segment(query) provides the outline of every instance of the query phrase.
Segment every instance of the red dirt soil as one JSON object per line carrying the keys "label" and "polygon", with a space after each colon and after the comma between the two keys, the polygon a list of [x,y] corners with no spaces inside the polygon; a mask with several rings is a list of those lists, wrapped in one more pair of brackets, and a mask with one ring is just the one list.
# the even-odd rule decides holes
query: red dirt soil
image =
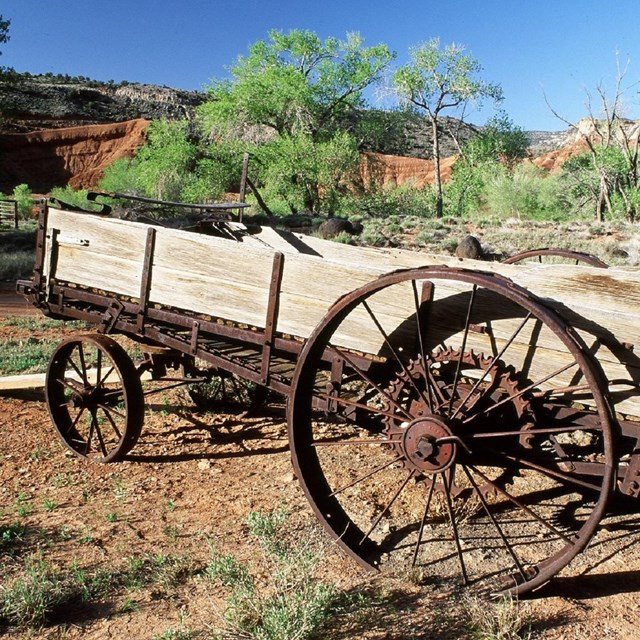
{"label": "red dirt soil", "polygon": [[[257,417],[199,412],[184,397],[174,396],[169,403],[158,397],[148,404],[142,438],[125,462],[109,465],[88,464],[67,453],[56,438],[41,391],[0,395],[0,523],[20,522],[43,537],[36,550],[50,566],[120,567],[127,558],[148,554],[173,554],[206,564],[209,554],[206,538],[213,539],[220,550],[257,564],[261,555],[251,543],[245,522],[250,510],[266,510],[285,504],[299,538],[319,540],[326,552],[322,575],[347,590],[372,581],[321,533],[292,471],[281,405]],[[534,637],[549,640],[620,639],[635,640],[640,612],[640,520],[636,504],[631,512],[604,520],[590,548],[579,557],[549,585],[520,606],[532,617]],[[83,613],[68,612],[65,623],[27,632],[11,631],[11,637],[19,639],[75,640],[129,637],[133,640],[160,637],[169,627],[178,628],[182,619],[190,629],[205,630],[215,620],[222,602],[218,588],[200,578],[194,578],[166,593],[159,586],[131,593],[137,606],[125,612],[126,593]],[[349,629],[338,624],[323,635],[324,640],[457,640],[471,637],[458,601],[444,586],[415,586],[407,576],[382,576],[370,583],[380,599]],[[0,326],[0,347],[6,340],[41,339],[20,326]],[[0,318],[31,311],[12,296],[0,295]],[[9,576],[20,570],[25,555],[16,558],[0,555],[0,563]],[[21,518],[15,513],[18,499],[29,506],[29,512]],[[64,332],[53,329],[47,337],[60,340]],[[47,509],[45,499],[56,507]]]}

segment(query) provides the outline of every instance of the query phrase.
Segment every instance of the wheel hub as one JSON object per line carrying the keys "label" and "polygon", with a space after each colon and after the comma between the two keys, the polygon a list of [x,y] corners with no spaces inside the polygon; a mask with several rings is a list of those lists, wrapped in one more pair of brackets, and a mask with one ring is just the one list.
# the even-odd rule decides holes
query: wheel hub
{"label": "wheel hub", "polygon": [[429,414],[406,424],[402,440],[402,447],[406,462],[419,472],[428,473],[436,473],[441,472],[450,466],[454,461],[457,449],[456,444],[450,439],[454,436],[443,418]]}

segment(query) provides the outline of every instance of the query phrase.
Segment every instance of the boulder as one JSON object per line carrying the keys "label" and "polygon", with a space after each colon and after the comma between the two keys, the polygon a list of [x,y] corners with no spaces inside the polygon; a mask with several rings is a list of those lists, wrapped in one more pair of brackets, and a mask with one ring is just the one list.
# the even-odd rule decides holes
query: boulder
{"label": "boulder", "polygon": [[459,258],[478,259],[482,259],[484,256],[482,247],[478,239],[472,235],[468,235],[459,243],[455,251],[455,255]]}

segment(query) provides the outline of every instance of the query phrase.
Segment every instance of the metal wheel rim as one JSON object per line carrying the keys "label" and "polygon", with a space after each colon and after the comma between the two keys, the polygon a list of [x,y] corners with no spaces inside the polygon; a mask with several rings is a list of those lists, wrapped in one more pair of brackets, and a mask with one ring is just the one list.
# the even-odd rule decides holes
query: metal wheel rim
{"label": "metal wheel rim", "polygon": [[[141,383],[133,363],[124,349],[110,337],[98,334],[84,334],[64,339],[52,354],[47,373],[45,392],[50,417],[64,445],[78,457],[101,463],[117,461],[127,454],[135,444],[141,432],[144,416],[144,398]],[[89,361],[92,357],[97,367],[93,375]]]}
{"label": "metal wheel rim", "polygon": [[319,519],[341,547],[366,567],[378,568],[367,559],[367,553],[357,549],[344,530],[345,519],[340,513],[332,512],[331,500],[318,495],[331,487],[323,486],[324,479],[318,482],[318,474],[322,475],[322,470],[309,439],[314,437],[307,432],[311,417],[311,399],[305,391],[310,384],[311,371],[318,362],[328,342],[327,338],[355,307],[386,287],[411,280],[457,280],[475,286],[484,287],[511,300],[545,323],[561,341],[576,361],[587,381],[595,401],[603,437],[604,470],[596,504],[588,518],[579,530],[579,539],[569,548],[565,548],[539,565],[535,575],[519,584],[503,589],[501,593],[524,593],[545,583],[585,548],[594,533],[606,507],[606,499],[611,489],[613,478],[613,461],[610,408],[603,392],[605,382],[597,363],[587,356],[581,339],[557,314],[548,308],[535,296],[507,279],[495,274],[443,267],[427,267],[419,270],[394,272],[345,296],[334,305],[312,333],[303,350],[293,379],[291,396],[288,408],[289,435],[294,466],[303,489]]}

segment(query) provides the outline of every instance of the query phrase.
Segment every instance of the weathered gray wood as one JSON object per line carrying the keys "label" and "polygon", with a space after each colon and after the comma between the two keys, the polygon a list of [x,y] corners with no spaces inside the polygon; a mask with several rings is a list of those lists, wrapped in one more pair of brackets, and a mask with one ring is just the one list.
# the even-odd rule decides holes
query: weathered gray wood
{"label": "weathered gray wood", "polygon": [[[628,268],[601,270],[583,266],[526,264],[510,265],[465,260],[397,249],[379,249],[349,246],[299,234],[290,234],[265,227],[260,234],[244,237],[239,241],[162,228],[157,228],[149,294],[150,303],[170,306],[264,328],[274,251],[285,253],[277,331],[306,338],[331,306],[341,296],[389,271],[432,265],[446,265],[502,274],[541,297],[579,330],[588,346],[594,349],[610,380],[627,389],[640,378],[640,365],[633,352],[620,346],[627,342],[640,348],[640,328],[637,318],[637,304],[640,299],[640,270]],[[51,209],[49,215],[49,265],[47,269],[56,279],[135,299],[139,296],[148,225]],[[414,313],[412,289],[407,285],[377,294],[370,302],[385,331],[390,334]],[[340,328],[335,340],[344,346],[371,354],[379,353],[384,339],[361,306]],[[433,307],[438,312],[433,322],[448,336],[455,332],[452,319],[464,318],[465,304],[459,282],[437,282]],[[546,349],[544,357],[534,359],[544,364],[543,369],[526,372],[532,381],[566,363],[566,352],[550,332],[536,336],[537,349]],[[511,337],[520,318],[502,318],[490,322],[494,344],[485,336],[472,334],[469,346],[487,353]],[[519,336],[509,355],[513,366],[526,366],[530,352],[528,329]],[[640,402],[633,396],[619,401],[619,411],[640,416]],[[488,319],[494,302],[486,302]]]}

